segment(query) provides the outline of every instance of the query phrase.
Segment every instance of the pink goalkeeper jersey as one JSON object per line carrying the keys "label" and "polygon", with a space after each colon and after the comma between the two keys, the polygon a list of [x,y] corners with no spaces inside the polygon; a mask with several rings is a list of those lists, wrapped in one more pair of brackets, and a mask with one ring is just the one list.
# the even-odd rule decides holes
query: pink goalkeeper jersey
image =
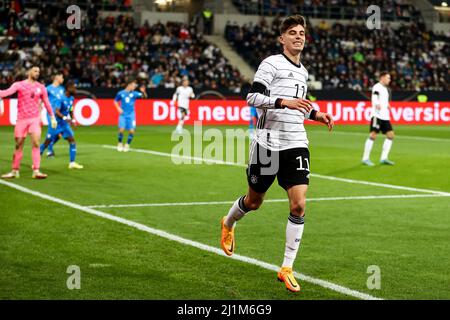
{"label": "pink goalkeeper jersey", "polygon": [[18,91],[18,113],[17,120],[27,119],[32,118],[36,118],[40,116],[40,106],[39,104],[42,99],[49,115],[53,116],[53,111],[50,104],[48,97],[47,91],[44,85],[36,81],[32,82],[25,80],[16,82],[9,88],[5,90],[0,90],[0,98],[8,97]]}

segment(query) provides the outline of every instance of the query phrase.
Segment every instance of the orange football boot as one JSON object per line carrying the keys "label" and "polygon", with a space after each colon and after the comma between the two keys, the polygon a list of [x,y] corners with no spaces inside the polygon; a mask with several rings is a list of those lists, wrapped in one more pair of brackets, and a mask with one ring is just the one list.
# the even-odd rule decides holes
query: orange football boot
{"label": "orange football boot", "polygon": [[280,282],[284,282],[288,290],[294,292],[299,292],[300,290],[300,286],[297,282],[293,274],[292,268],[288,267],[282,267],[278,273],[277,277]]}
{"label": "orange football boot", "polygon": [[234,227],[231,229],[225,226],[224,221],[225,223],[226,216],[224,216],[221,221],[221,228],[222,232],[221,237],[221,246],[224,252],[229,256],[231,256],[234,252],[235,248],[234,231]]}

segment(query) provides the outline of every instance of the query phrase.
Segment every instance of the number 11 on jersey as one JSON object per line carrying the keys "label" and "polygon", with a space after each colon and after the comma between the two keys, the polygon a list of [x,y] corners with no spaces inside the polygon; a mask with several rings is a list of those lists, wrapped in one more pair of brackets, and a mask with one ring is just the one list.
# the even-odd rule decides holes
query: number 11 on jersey
{"label": "number 11 on jersey", "polygon": [[305,97],[304,98],[305,92],[305,86],[301,86],[302,90],[302,92],[301,97],[298,97],[299,85],[300,84],[295,84],[296,89],[296,93],[294,97],[292,98],[300,98],[304,99]]}
{"label": "number 11 on jersey", "polygon": [[299,164],[300,166],[296,169],[299,170],[303,170],[310,171],[309,168],[310,167],[309,164],[309,159],[305,157],[304,159],[306,163],[306,168],[303,167],[303,158],[304,157],[300,156],[295,159],[299,160]]}

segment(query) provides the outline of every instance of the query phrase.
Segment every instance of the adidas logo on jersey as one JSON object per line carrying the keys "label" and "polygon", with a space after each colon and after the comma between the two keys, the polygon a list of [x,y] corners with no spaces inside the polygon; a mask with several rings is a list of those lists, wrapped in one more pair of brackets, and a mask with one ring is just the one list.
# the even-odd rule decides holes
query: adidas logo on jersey
{"label": "adidas logo on jersey", "polygon": [[289,77],[293,78],[294,76],[292,72],[290,72],[288,76]]}

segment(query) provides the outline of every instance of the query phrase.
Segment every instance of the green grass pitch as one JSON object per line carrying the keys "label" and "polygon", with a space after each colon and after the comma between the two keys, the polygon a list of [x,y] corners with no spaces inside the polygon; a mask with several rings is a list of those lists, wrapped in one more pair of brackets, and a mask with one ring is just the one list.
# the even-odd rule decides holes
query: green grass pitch
{"label": "green grass pitch", "polygon": [[[291,294],[277,281],[275,272],[170,240],[57,203],[24,193],[0,183],[0,299],[343,299],[357,298],[303,280],[300,294]],[[303,274],[382,299],[450,299],[450,198],[445,196],[422,197],[432,193],[352,183],[313,176],[309,187],[305,231],[294,269]],[[98,210],[216,248],[220,247],[220,219],[228,211],[230,204],[212,204],[148,206],[157,203],[232,201],[246,192],[247,187],[244,167],[219,164],[193,164],[175,165],[169,157],[140,152],[120,153],[103,145],[116,145],[116,127],[79,127],[76,132],[78,161],[86,167],[80,171],[68,171],[68,142],[60,141],[55,149],[57,155],[55,159],[42,158],[42,171],[49,174],[48,180],[36,181],[31,179],[30,141],[26,143],[20,178],[11,183],[83,206],[130,204],[145,204],[137,207],[102,207]],[[390,156],[396,166],[363,167],[360,162],[368,126],[338,126],[332,134],[321,126],[308,126],[312,172],[321,175],[446,192],[450,192],[450,126],[396,126],[396,137]],[[284,231],[289,211],[287,202],[267,202],[256,212],[249,213],[236,228],[237,254],[275,265],[281,264],[284,249]],[[173,127],[139,127],[131,148],[169,153],[177,142],[169,140]],[[13,149],[13,129],[2,127],[0,131],[0,172],[8,172]],[[68,290],[66,268],[75,264],[81,269],[81,290]],[[377,265],[381,271],[381,289],[367,289],[367,267]],[[266,199],[284,199],[287,195],[275,182],[267,195]],[[372,152],[372,160],[378,163],[383,137],[379,136]],[[377,197],[411,195],[404,198],[353,199],[358,196]],[[321,202],[316,198],[349,197]]]}

